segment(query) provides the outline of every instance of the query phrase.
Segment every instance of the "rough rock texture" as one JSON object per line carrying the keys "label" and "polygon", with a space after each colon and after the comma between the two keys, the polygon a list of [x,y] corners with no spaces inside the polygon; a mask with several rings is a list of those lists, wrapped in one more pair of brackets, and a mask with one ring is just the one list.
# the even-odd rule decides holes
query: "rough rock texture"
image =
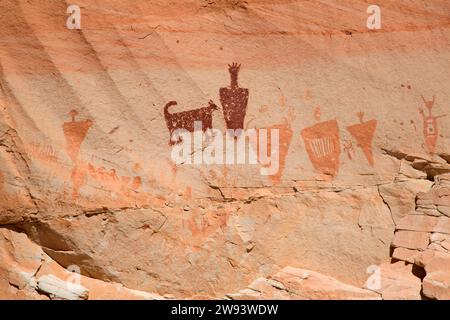
{"label": "rough rock texture", "polygon": [[425,276],[423,279],[422,292],[425,297],[433,299],[450,299],[450,218],[445,214],[450,205],[450,174],[436,175],[434,185],[428,192],[418,194],[416,201],[416,209],[399,221],[396,227],[397,229],[393,243],[394,249],[393,254],[393,258],[417,265],[419,267],[424,268]]}
{"label": "rough rock texture", "polygon": [[371,291],[345,284],[331,277],[312,271],[289,267],[286,267],[269,278],[259,278],[253,282],[245,289],[233,294],[227,294],[227,297],[234,300],[258,299],[306,300],[380,300],[381,296]]}
{"label": "rough rock texture", "polygon": [[[413,265],[404,263],[400,261],[392,264],[388,263],[382,264],[379,268],[378,273],[380,277],[378,286],[370,289],[380,294],[383,299],[388,300],[421,300],[421,296],[422,284],[421,279],[413,274]],[[366,284],[367,287],[371,283],[376,284],[370,281],[372,277],[371,276]]]}
{"label": "rough rock texture", "polygon": [[[257,0],[178,0],[169,4],[162,0],[108,1],[76,0],[81,9],[81,30],[66,29],[68,1],[2,0],[0,4],[0,232],[0,298],[67,298],[60,285],[73,265],[82,273],[81,287],[70,292],[80,298],[105,298],[149,298],[167,296],[181,298],[219,298],[242,289],[256,279],[265,279],[284,270],[310,270],[314,277],[304,284],[329,288],[307,298],[364,298],[376,295],[361,289],[369,276],[367,268],[399,259],[424,270],[423,295],[429,298],[449,298],[449,269],[445,263],[449,248],[450,128],[450,99],[448,63],[450,59],[450,1],[443,0],[382,1],[382,30],[366,29],[368,0],[323,1]],[[244,128],[280,130],[279,170],[268,177],[260,174],[263,163],[247,165],[175,165],[171,158],[169,117],[163,108],[172,100],[169,114],[208,106],[209,99],[219,108],[211,113],[211,126],[224,132],[227,126],[243,124]],[[412,265],[393,272],[403,297],[381,290],[383,298],[416,298],[416,280],[410,277]],[[233,123],[226,109],[237,103],[245,107]],[[228,64],[240,63],[239,77],[230,75]],[[238,98],[226,101],[231,91]],[[295,288],[299,277],[291,276]]]}
{"label": "rough rock texture", "polygon": [[426,276],[423,280],[423,294],[429,298],[438,299],[450,299],[450,255],[439,251],[429,250],[421,255],[416,263],[425,267]]}
{"label": "rough rock texture", "polygon": [[83,276],[73,270],[67,270],[63,268],[42,251],[40,247],[30,241],[25,234],[5,229],[0,229],[0,299],[49,299],[81,300],[116,299],[125,300],[129,299],[138,300],[149,300],[164,299],[164,297],[151,293],[128,289],[117,283],[105,282]]}

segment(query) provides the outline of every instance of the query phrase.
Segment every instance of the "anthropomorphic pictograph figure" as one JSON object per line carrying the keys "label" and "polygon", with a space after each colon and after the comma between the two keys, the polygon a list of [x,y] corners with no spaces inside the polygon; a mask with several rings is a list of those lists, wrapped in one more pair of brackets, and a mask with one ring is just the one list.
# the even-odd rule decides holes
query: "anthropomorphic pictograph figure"
{"label": "anthropomorphic pictograph figure", "polygon": [[436,101],[435,96],[433,96],[433,100],[427,101],[422,94],[422,99],[425,105],[428,110],[428,116],[422,108],[419,108],[419,111],[422,116],[423,120],[423,131],[425,143],[427,149],[430,154],[434,154],[436,149],[437,140],[439,135],[439,131],[437,119],[441,118],[447,115],[433,116],[432,112],[432,108],[433,108]]}
{"label": "anthropomorphic pictograph figure", "polygon": [[357,142],[359,147],[361,148],[368,162],[372,166],[374,166],[374,160],[372,148],[372,142],[377,126],[377,120],[373,119],[374,120],[364,121],[364,112],[358,112],[357,115],[359,119],[359,123],[347,127],[347,129]]}
{"label": "anthropomorphic pictograph figure", "polygon": [[[312,163],[315,169],[323,174],[333,178],[339,173],[340,159],[340,139],[338,123],[336,120],[331,120],[322,122],[302,130],[301,135],[305,143],[305,147],[310,160]],[[321,112],[320,108],[316,108],[314,114],[315,119],[320,122]]]}
{"label": "anthropomorphic pictograph figure", "polygon": [[229,67],[229,71],[231,80],[230,87],[220,88],[220,100],[223,108],[223,112],[226,124],[227,129],[237,130],[244,129],[244,120],[245,118],[249,95],[249,90],[245,88],[240,88],[238,84],[238,76],[240,69],[241,65],[236,63],[232,63]]}
{"label": "anthropomorphic pictograph figure", "polygon": [[72,169],[72,175],[71,175],[73,187],[72,188],[72,199],[76,199],[78,197],[79,189],[85,184],[86,180],[84,171],[81,168],[79,164],[78,157],[81,146],[87,135],[87,134],[93,123],[90,119],[79,121],[75,119],[78,114],[78,110],[71,110],[69,114],[71,118],[71,121],[65,122],[63,125],[63,130],[66,141],[66,149],[68,154],[72,161],[73,168]]}

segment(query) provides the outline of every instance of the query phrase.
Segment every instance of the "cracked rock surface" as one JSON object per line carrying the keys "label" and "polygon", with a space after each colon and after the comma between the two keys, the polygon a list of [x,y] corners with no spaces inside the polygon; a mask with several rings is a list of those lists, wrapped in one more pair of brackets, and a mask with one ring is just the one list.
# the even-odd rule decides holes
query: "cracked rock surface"
{"label": "cracked rock surface", "polygon": [[[287,0],[211,1],[194,0],[164,1],[108,1],[78,0],[82,17],[80,30],[66,29],[68,2],[57,0],[40,1],[4,0],[0,2],[0,217],[0,299],[222,299],[450,299],[450,89],[450,3],[446,0],[396,2],[382,1],[383,30],[366,30],[367,0],[291,1]],[[271,175],[260,175],[264,164],[174,164],[164,106],[170,101],[178,101],[170,110],[171,114],[207,106],[210,99],[219,108],[212,113],[212,126],[225,133],[223,89],[230,89],[229,63],[240,63],[238,88],[249,90],[243,129],[279,129],[279,170]]]}

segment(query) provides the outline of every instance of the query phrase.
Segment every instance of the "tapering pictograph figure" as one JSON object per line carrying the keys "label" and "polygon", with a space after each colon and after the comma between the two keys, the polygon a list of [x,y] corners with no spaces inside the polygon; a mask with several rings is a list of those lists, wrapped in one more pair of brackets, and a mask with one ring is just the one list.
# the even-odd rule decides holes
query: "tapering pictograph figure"
{"label": "tapering pictograph figure", "polygon": [[[272,132],[278,131],[279,135],[278,147],[279,167],[278,171],[272,175],[269,175],[269,178],[275,186],[281,183],[282,177],[284,171],[289,150],[294,133],[292,126],[292,122],[295,120],[294,107],[288,105],[286,97],[281,92],[279,99],[279,103],[280,111],[287,112],[280,123],[264,128],[255,128],[257,137],[259,137],[261,129],[267,130],[267,153],[272,154]],[[259,140],[250,142],[252,147],[256,152],[259,162],[262,164],[260,152],[260,144]],[[250,124],[255,118],[254,118],[247,122],[246,128],[248,129]],[[260,108],[260,112],[268,111]]]}
{"label": "tapering pictograph figure", "polygon": [[[279,163],[279,167],[277,172],[268,176],[274,185],[280,184],[283,172],[286,164],[286,160],[293,135],[293,131],[289,123],[280,123],[266,128],[255,128],[256,136],[259,137],[261,129],[265,130],[267,137],[267,145],[266,149],[267,155],[274,153],[278,153]],[[260,148],[260,143],[258,139],[254,141],[250,141],[251,146],[256,153],[259,163],[262,163],[261,159]],[[277,130],[279,135],[279,140],[277,146],[278,150],[272,150],[272,132]]]}
{"label": "tapering pictograph figure", "polygon": [[76,163],[78,155],[81,145],[85,138],[89,129],[92,125],[92,120],[76,121],[75,119],[78,114],[77,110],[71,110],[69,114],[71,117],[71,121],[63,123],[63,129],[66,140],[66,148],[67,152],[73,163]]}
{"label": "tapering pictograph figure", "polygon": [[423,131],[425,143],[427,149],[430,154],[434,154],[436,150],[437,141],[439,134],[439,130],[437,120],[438,119],[446,116],[447,115],[433,116],[432,112],[432,108],[433,108],[436,100],[434,95],[433,100],[427,101],[422,94],[422,99],[425,105],[428,110],[428,116],[422,108],[419,108],[419,111],[422,116],[423,120]]}
{"label": "tapering pictograph figure", "polygon": [[81,145],[86,137],[88,131],[92,124],[91,120],[76,121],[75,119],[78,114],[77,110],[72,110],[69,114],[71,117],[71,121],[63,123],[63,130],[66,141],[66,149],[68,154],[72,161],[73,166],[72,173],[72,199],[76,199],[80,188],[85,182],[85,175],[78,165],[78,156]]}
{"label": "tapering pictograph figure", "polygon": [[[338,124],[336,120],[328,120],[330,121],[321,122],[313,126],[306,128],[301,131],[301,135],[304,141],[306,150],[310,160],[316,170],[326,175],[330,175],[331,177],[335,177],[339,171],[340,161],[340,141]],[[315,115],[316,120],[320,120],[320,114],[321,116],[320,108],[316,108]]]}
{"label": "tapering pictograph figure", "polygon": [[169,140],[169,144],[171,145],[182,142],[180,137],[177,142],[172,141],[172,136],[174,131],[178,129],[184,129],[190,132],[194,132],[195,128],[195,122],[201,122],[203,132],[212,129],[212,113],[219,108],[210,100],[207,107],[175,113],[170,113],[169,108],[177,105],[177,101],[169,101],[164,108],[164,113],[166,124],[170,134]]}
{"label": "tapering pictograph figure", "polygon": [[245,88],[240,88],[238,84],[238,76],[240,69],[240,64],[234,63],[229,66],[229,71],[231,79],[230,87],[220,88],[220,100],[223,108],[223,112],[226,124],[227,129],[231,129],[235,130],[244,128],[244,120],[245,118],[249,95],[249,90]]}
{"label": "tapering pictograph figure", "polygon": [[372,148],[372,142],[377,126],[377,120],[373,119],[368,121],[363,121],[364,116],[364,112],[358,112],[357,115],[359,119],[360,123],[347,127],[347,129],[357,142],[359,147],[361,148],[368,161],[371,166],[374,166],[374,162]]}
{"label": "tapering pictograph figure", "polygon": [[[280,184],[283,172],[285,168],[287,155],[288,155],[289,149],[293,135],[293,131],[289,122],[278,124],[279,125],[274,125],[269,128],[270,132],[273,130],[279,130],[279,168],[278,172],[274,175],[269,177],[274,184]],[[273,147],[269,144],[269,151]],[[271,141],[269,137],[267,141]]]}

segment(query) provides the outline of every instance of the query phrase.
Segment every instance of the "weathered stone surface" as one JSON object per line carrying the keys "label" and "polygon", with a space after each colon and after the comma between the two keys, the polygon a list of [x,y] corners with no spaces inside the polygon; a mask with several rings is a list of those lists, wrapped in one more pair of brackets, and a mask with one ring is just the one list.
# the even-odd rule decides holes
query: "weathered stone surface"
{"label": "weathered stone surface", "polygon": [[[367,278],[366,268],[389,261],[397,222],[411,214],[440,217],[430,232],[448,234],[448,209],[450,128],[447,124],[450,76],[446,57],[450,55],[450,34],[448,0],[412,0],[400,5],[393,1],[382,2],[383,30],[367,30],[367,1],[217,0],[137,1],[108,1],[80,0],[82,22],[80,31],[67,29],[67,1],[0,0],[0,230],[6,232],[0,236],[0,295],[7,297],[50,298],[37,290],[41,276],[49,291],[61,293],[61,282],[74,275],[63,270],[75,265],[82,271],[81,285],[89,291],[89,299],[149,299],[167,297],[204,299],[223,297],[226,293],[236,292],[258,278],[284,297],[279,283],[267,278],[287,265],[312,270],[339,282],[333,297],[356,297],[359,291],[343,289],[341,282],[360,289]],[[171,127],[178,125],[190,128],[194,119],[205,116],[194,109],[209,110],[203,120],[223,134],[230,125],[228,108],[240,105],[237,121],[243,129],[279,130],[279,150],[271,142],[270,151],[277,151],[279,170],[271,175],[261,175],[262,159],[257,164],[177,164],[172,160]],[[400,229],[394,254],[409,261],[414,258],[401,248],[446,250],[446,240],[425,244],[425,236],[406,236]],[[332,280],[317,276],[308,281],[307,294],[313,296],[313,285],[335,288]],[[12,236],[2,226],[27,234]],[[421,224],[412,224],[419,231],[429,226]],[[201,155],[204,146],[188,154]],[[204,139],[209,148],[216,139]],[[252,143],[250,149],[261,149],[259,144]],[[327,293],[317,293],[318,298],[328,297]],[[241,294],[251,298],[252,291]]]}
{"label": "weathered stone surface", "polygon": [[383,185],[379,187],[380,194],[389,206],[392,213],[393,219],[396,224],[403,218],[407,216],[416,209],[416,205],[415,200],[418,194],[428,192],[433,182],[426,180],[413,180],[411,179],[406,181]]}
{"label": "weathered stone surface", "polygon": [[428,247],[430,234],[426,232],[406,231],[396,231],[394,240],[392,244],[395,247],[401,247],[409,249],[425,250]]}
{"label": "weathered stone surface", "polygon": [[433,250],[427,250],[419,256],[416,261],[417,264],[423,266],[426,272],[426,276],[423,280],[423,294],[427,297],[433,299],[439,299],[446,300],[450,299],[450,254]]}
{"label": "weathered stone surface", "polygon": [[418,231],[425,232],[433,232],[438,222],[438,218],[429,216],[419,215],[408,215],[402,219],[396,224],[396,228],[400,230]]}
{"label": "weathered stone surface", "polygon": [[45,256],[41,249],[29,241],[25,234],[20,234],[4,228],[0,228],[0,299],[47,299],[47,297],[39,294],[33,286],[32,279],[40,266]]}
{"label": "weathered stone surface", "polygon": [[433,233],[430,238],[431,243],[429,246],[430,249],[438,250],[439,251],[450,252],[450,235],[448,234],[437,233]]}
{"label": "weathered stone surface", "polygon": [[331,277],[312,271],[289,267],[284,268],[269,278],[259,278],[249,285],[249,287],[234,294],[227,294],[227,297],[235,300],[258,299],[278,299],[301,300],[376,300],[381,299],[380,295],[371,291],[355,287],[341,282]]}
{"label": "weathered stone surface", "polygon": [[66,270],[50,259],[47,259],[43,264],[37,274],[37,278],[56,277],[67,285],[75,284],[75,289],[78,285],[86,289],[89,293],[88,299],[91,300],[163,300],[165,298],[157,294],[141,291],[129,289],[118,283],[106,282],[73,273]]}
{"label": "weathered stone surface", "polygon": [[420,252],[419,250],[415,250],[398,247],[394,249],[392,256],[392,258],[403,261],[411,263],[414,263]]}
{"label": "weathered stone surface", "polygon": [[441,271],[437,271],[429,274],[423,279],[423,294],[429,298],[443,300],[450,300],[450,272]]}
{"label": "weathered stone surface", "polygon": [[25,288],[40,266],[44,258],[44,255],[40,247],[30,242],[25,234],[17,233],[7,229],[0,228],[0,249],[1,247],[0,256],[2,262],[2,266],[9,272],[9,283],[20,289]]}
{"label": "weathered stone surface", "polygon": [[450,234],[450,218],[442,216],[440,217],[435,217],[420,215],[408,215],[399,221],[396,227],[400,230],[405,230],[427,232],[433,232]]}
{"label": "weathered stone surface", "polygon": [[438,211],[442,214],[448,217],[450,217],[450,206],[446,206],[438,205],[437,208]]}
{"label": "weathered stone surface", "polygon": [[450,234],[450,218],[446,217],[439,217],[435,227],[434,226],[433,232],[443,233],[448,234]]}
{"label": "weathered stone surface", "polygon": [[[41,245],[46,248],[45,252],[65,267],[76,264],[90,277],[121,283],[130,288],[151,292],[181,294],[183,298],[195,295],[198,285],[207,286],[210,278],[197,278],[204,268],[204,261],[213,261],[217,268],[229,276],[217,274],[223,283],[217,291],[235,288],[252,274],[270,274],[278,265],[277,260],[293,264],[300,260],[305,267],[326,274],[333,274],[338,279],[360,287],[367,277],[366,270],[368,265],[380,263],[389,257],[389,245],[392,241],[394,228],[389,210],[378,195],[376,187],[357,191],[348,190],[337,193],[324,191],[312,194],[297,194],[291,197],[280,197],[276,201],[269,198],[242,204],[239,211],[235,213],[233,203],[202,209],[208,206],[206,201],[199,201],[187,211],[180,207],[168,208],[163,204],[157,209],[140,209],[98,213],[87,218],[83,216],[54,219],[45,223],[23,224],[22,228]],[[182,275],[178,275],[177,268],[181,265],[194,271]],[[147,272],[166,275],[163,277],[149,277]],[[180,286],[173,292],[174,275]],[[98,237],[98,230],[105,228],[102,238]],[[179,241],[168,236],[173,233],[178,235]],[[266,261],[265,266],[260,272],[260,261]],[[211,255],[211,250],[220,253],[224,255]],[[171,255],[180,250],[184,255]],[[143,270],[128,272],[130,268]],[[164,251],[160,246],[161,242],[165,244]],[[150,268],[147,261],[153,261]],[[268,253],[272,259],[267,260]],[[165,261],[173,261],[169,265]]]}
{"label": "weathered stone surface", "polygon": [[157,300],[165,298],[157,294],[129,289],[118,283],[106,282],[68,271],[59,265],[43,252],[41,248],[29,240],[25,234],[12,231],[0,227],[0,299],[47,299],[80,300],[112,300],[116,299],[123,300]]}
{"label": "weathered stone surface", "polygon": [[446,271],[450,270],[450,254],[437,251],[433,250],[427,250],[421,254],[416,260],[416,264],[420,265],[420,266],[424,267],[427,274],[430,273],[442,271]]}
{"label": "weathered stone surface", "polygon": [[[450,190],[450,173],[443,173],[441,174],[440,174],[436,181],[437,184],[442,188],[446,188],[446,191]],[[445,158],[448,163],[450,163],[449,160],[448,154]]]}
{"label": "weathered stone surface", "polygon": [[37,289],[49,295],[54,299],[69,300],[86,300],[89,295],[89,290],[80,285],[71,283],[70,284],[52,275],[39,277],[37,283]]}
{"label": "weathered stone surface", "polygon": [[[397,262],[395,263],[385,263],[379,266],[379,270],[372,276],[368,282],[372,284],[371,286],[366,284],[367,288],[380,294],[384,300],[421,300],[421,294],[422,284],[421,279],[415,276],[412,271],[413,264],[406,264],[403,262]],[[380,276],[379,285],[371,278]],[[372,286],[376,283],[376,287]]]}

